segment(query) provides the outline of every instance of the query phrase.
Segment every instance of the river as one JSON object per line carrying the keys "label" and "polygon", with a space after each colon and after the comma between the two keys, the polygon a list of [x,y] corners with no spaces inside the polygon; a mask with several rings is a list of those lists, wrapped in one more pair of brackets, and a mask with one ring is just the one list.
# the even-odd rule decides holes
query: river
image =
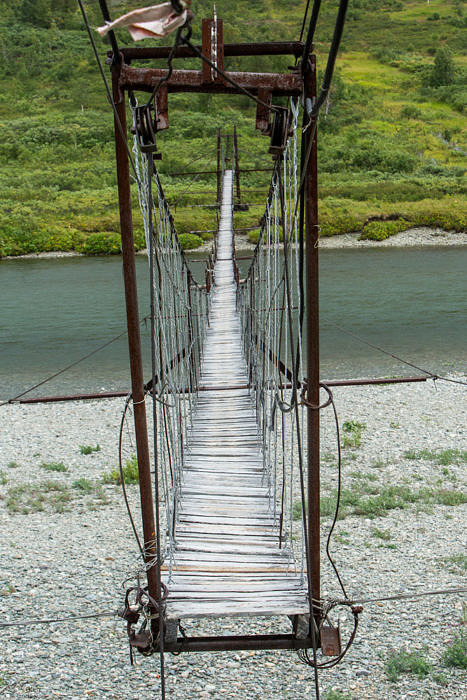
{"label": "river", "polygon": [[[466,371],[465,336],[467,247],[441,247],[437,248],[398,248],[363,250],[323,250],[320,255],[321,333],[321,376],[326,379],[413,374],[418,372],[365,345],[336,328],[336,324],[416,364],[439,373]],[[120,257],[71,257],[55,259],[21,259],[0,261],[2,300],[0,311],[0,399],[10,398],[94,349],[125,329],[122,269]],[[32,395],[127,389],[129,385],[127,338],[123,337],[105,349],[34,391]],[[147,261],[142,255],[137,257],[141,317],[147,314],[149,307]],[[150,375],[149,336],[143,325],[143,345],[146,376]]]}

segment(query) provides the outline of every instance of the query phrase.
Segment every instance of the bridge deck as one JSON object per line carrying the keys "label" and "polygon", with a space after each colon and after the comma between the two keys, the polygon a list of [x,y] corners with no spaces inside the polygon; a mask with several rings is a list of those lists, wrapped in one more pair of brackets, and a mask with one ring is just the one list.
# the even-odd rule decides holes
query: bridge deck
{"label": "bridge deck", "polygon": [[243,355],[240,318],[236,308],[236,288],[233,271],[232,194],[232,173],[228,170],[225,175],[210,317],[210,324],[205,341],[199,385],[210,389],[200,393],[196,405],[191,433],[186,448],[172,575],[169,582],[167,570],[163,575],[169,588],[167,618],[258,614],[263,615],[290,615],[309,612],[305,585],[295,572],[290,552],[279,546],[279,523],[273,516],[273,506],[264,477],[263,456],[254,409],[248,389],[233,389],[228,387],[248,385],[247,366]]}

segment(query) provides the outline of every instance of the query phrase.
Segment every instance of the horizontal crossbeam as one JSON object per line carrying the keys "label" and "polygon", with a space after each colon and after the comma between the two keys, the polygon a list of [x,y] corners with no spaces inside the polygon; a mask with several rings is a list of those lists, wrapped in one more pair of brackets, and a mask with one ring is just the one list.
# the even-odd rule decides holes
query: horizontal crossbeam
{"label": "horizontal crossbeam", "polygon": [[292,634],[277,634],[275,635],[256,635],[234,636],[190,637],[179,638],[176,642],[172,643],[166,641],[164,645],[165,651],[170,652],[195,652],[210,651],[259,650],[272,649],[293,650],[311,648],[313,643],[311,638],[299,638]]}
{"label": "horizontal crossbeam", "polygon": [[[252,43],[244,43],[240,44],[236,43],[225,44],[223,49],[224,55],[233,57],[252,56],[292,55],[297,58],[303,55],[304,43],[297,41],[290,42],[274,42]],[[168,46],[160,47],[132,47],[124,48],[120,51],[126,62],[133,60],[162,59],[167,59],[172,51],[172,47]],[[197,56],[189,46],[179,46],[175,52],[175,58],[190,58]],[[113,54],[109,51],[108,55],[110,59]],[[200,52],[203,48],[199,46],[197,48]]]}
{"label": "horizontal crossbeam", "polygon": [[[173,70],[170,78],[166,83],[169,93],[184,92],[191,92],[216,94],[243,94],[242,89],[257,95],[260,88],[267,90],[274,96],[300,96],[303,91],[303,83],[301,75],[297,72],[289,73],[226,72],[226,76],[239,87],[223,82],[204,82],[202,72],[194,70]],[[138,90],[150,92],[160,83],[161,79],[166,79],[168,73],[166,69],[137,68],[122,64],[119,75],[119,87],[123,90]]]}

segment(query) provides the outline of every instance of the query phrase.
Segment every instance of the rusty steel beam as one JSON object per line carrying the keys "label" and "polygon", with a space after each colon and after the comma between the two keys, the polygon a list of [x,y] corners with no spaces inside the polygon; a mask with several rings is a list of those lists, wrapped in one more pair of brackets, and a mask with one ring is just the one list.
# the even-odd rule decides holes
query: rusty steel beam
{"label": "rusty steel beam", "polygon": [[[31,404],[103,399],[114,398],[120,398],[128,396],[129,390],[125,391],[116,391],[93,393],[87,393],[64,395],[54,395],[37,397],[25,399],[11,400],[7,403],[13,404]],[[429,375],[422,375],[420,376],[386,378],[368,378],[345,380],[324,380],[320,383],[329,387],[344,387],[365,386],[384,385],[425,382],[432,378],[437,378]],[[234,387],[225,387],[226,390],[249,388],[249,385],[239,385]],[[209,391],[213,389],[212,387],[198,387],[197,391]],[[291,388],[292,384],[289,383],[278,386],[284,389]],[[236,260],[251,259],[241,257]],[[216,390],[223,389],[224,387],[216,387]],[[302,387],[301,381],[298,386]],[[302,381],[306,382],[306,378]]]}
{"label": "rusty steel beam", "polygon": [[[201,171],[184,171],[172,173],[166,173],[167,176],[177,176],[211,174],[215,174],[219,171],[215,170],[205,170]],[[272,173],[273,164],[270,168],[249,168],[239,169],[238,173],[251,172],[265,172]],[[200,194],[200,192],[190,194]]]}
{"label": "rusty steel beam", "polygon": [[429,375],[422,375],[420,376],[385,378],[368,378],[348,380],[338,380],[324,381],[321,383],[331,388],[332,387],[366,386],[383,385],[424,382],[433,377]]}
{"label": "rusty steel beam", "polygon": [[[298,72],[288,73],[272,73],[236,72],[226,71],[226,76],[242,88],[256,95],[260,88],[266,88],[275,96],[298,96],[302,94],[303,84],[301,76]],[[220,94],[244,94],[242,90],[224,82],[205,82],[202,71],[192,70],[174,70],[167,83],[168,93],[183,92],[188,92]],[[121,67],[119,85],[122,90],[138,90],[150,92],[159,84],[160,80],[167,77],[168,69],[136,68],[123,64]]]}
{"label": "rusty steel beam", "polygon": [[[306,369],[308,378],[306,396],[308,404],[307,413],[307,453],[308,457],[307,486],[308,512],[307,516],[308,532],[308,564],[312,598],[320,601],[320,412],[316,408],[320,403],[319,311],[319,260],[318,243],[319,237],[318,214],[318,182],[317,131],[313,122],[305,135],[305,154],[310,147],[310,156],[306,167],[305,186],[305,297],[306,319]],[[316,100],[316,58],[313,54],[310,58],[310,65],[305,77],[305,99]]]}
{"label": "rusty steel beam", "polygon": [[[126,117],[126,102],[119,88],[118,81],[119,69],[113,69],[112,74],[113,98],[115,105],[114,127],[121,236],[123,269],[128,335],[131,381],[134,415],[134,421],[139,480],[141,509],[145,554],[145,559],[147,563],[157,560],[158,553],[155,546],[155,516],[152,486],[151,464],[149,448],[145,401],[145,387],[143,373],[137,288],[130,183],[129,160],[125,137],[127,132]],[[158,565],[147,568],[148,593],[155,599],[159,600],[159,569]]]}
{"label": "rusty steel beam", "polygon": [[[241,44],[233,43],[224,44],[224,56],[236,57],[249,56],[258,56],[289,55],[298,58],[302,56],[303,52],[304,44],[298,41],[287,42],[282,42],[244,43]],[[126,62],[133,60],[162,59],[167,59],[172,51],[172,47],[168,46],[160,47],[134,47],[122,48],[120,52],[123,56]],[[175,52],[175,58],[195,58],[196,55],[189,46],[179,46]],[[202,46],[197,46],[198,51],[202,51]],[[112,52],[108,52],[108,56],[112,57]]]}
{"label": "rusty steel beam", "polygon": [[165,642],[164,649],[168,652],[189,652],[218,651],[280,649],[291,650],[303,649],[312,647],[312,642],[311,638],[299,638],[292,634],[272,634],[270,635],[221,636],[191,637],[184,637],[178,638],[176,642]]}

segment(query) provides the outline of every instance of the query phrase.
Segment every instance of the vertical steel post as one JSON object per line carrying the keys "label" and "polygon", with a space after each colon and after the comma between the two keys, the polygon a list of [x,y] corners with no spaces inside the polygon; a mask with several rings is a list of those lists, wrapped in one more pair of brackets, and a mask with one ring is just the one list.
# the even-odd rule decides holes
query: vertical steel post
{"label": "vertical steel post", "polygon": [[[128,152],[124,136],[127,132],[125,99],[119,88],[118,80],[119,70],[116,66],[112,73],[113,95],[117,114],[114,118],[117,172],[122,251],[130,365],[137,456],[145,554],[146,562],[154,561],[157,554],[155,544],[155,522],[145,402],[143,370],[141,347],[133,232]],[[159,597],[157,569],[152,565],[147,572],[149,594],[157,601]]]}
{"label": "vertical steel post", "polygon": [[237,204],[241,203],[240,179],[239,160],[238,145],[237,132],[236,125],[234,125],[233,137],[234,145],[235,168],[236,180],[236,192]]}
{"label": "vertical steel post", "polygon": [[[305,190],[305,214],[306,232],[305,255],[306,281],[305,300],[306,306],[307,378],[307,401],[317,407],[320,402],[319,331],[318,224],[317,138],[315,124],[311,124],[306,133],[305,148],[307,154],[312,137],[310,156],[306,169]],[[320,600],[320,417],[319,410],[307,407],[307,437],[308,459],[307,489],[308,495],[308,537],[309,559],[311,569],[308,573],[311,583],[312,599]],[[305,76],[305,99],[310,98],[313,103],[316,99],[316,58],[313,54],[310,59],[310,67]]]}

